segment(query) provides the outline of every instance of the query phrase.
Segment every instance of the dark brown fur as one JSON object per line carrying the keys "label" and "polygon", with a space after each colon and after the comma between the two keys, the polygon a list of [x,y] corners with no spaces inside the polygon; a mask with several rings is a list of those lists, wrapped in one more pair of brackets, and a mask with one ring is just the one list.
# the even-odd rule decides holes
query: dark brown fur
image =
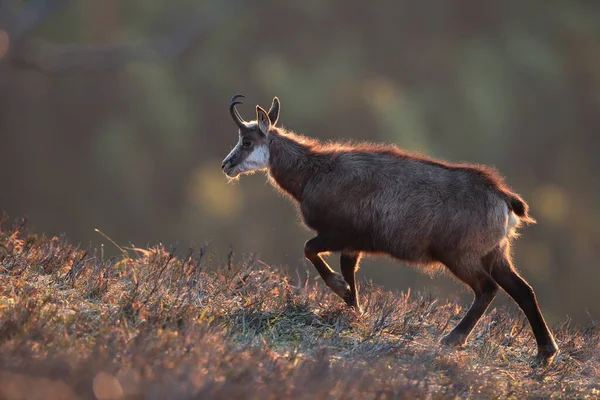
{"label": "dark brown fur", "polygon": [[[538,344],[538,360],[545,362],[551,360],[558,349],[539,309],[533,290],[514,270],[510,255],[510,240],[520,222],[535,222],[528,214],[528,206],[519,196],[508,188],[499,174],[491,168],[466,164],[453,164],[406,152],[392,145],[339,143],[323,143],[274,127],[278,115],[272,116],[273,107],[268,116],[272,124],[257,141],[268,146],[269,154],[268,170],[271,182],[295,201],[305,224],[318,235],[305,243],[305,254],[330,288],[350,305],[361,310],[354,276],[362,253],[383,254],[429,269],[444,265],[460,280],[472,288],[475,294],[474,302],[458,325],[441,340],[445,344],[462,345],[495,296],[499,286],[514,298],[529,319]],[[326,252],[341,252],[341,275],[335,273],[319,255]],[[266,116],[264,110],[256,108],[264,127]],[[256,129],[257,124],[251,123],[246,126]],[[231,167],[234,163],[230,160],[226,166]]]}

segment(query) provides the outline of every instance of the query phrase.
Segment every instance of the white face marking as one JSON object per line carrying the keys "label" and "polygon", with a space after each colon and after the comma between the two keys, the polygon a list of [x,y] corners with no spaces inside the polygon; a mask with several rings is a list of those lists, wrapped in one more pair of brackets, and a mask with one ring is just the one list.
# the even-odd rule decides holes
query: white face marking
{"label": "white face marking", "polygon": [[[231,161],[235,162],[246,153],[246,149],[243,146],[243,140],[241,131],[237,133],[241,136],[240,137],[236,145],[223,161],[224,172],[231,178],[235,178],[242,173],[251,173],[258,170],[268,168],[270,155],[269,148],[267,143],[255,144],[251,149],[251,151],[244,160],[235,166],[231,166]],[[247,122],[248,129],[256,129],[257,125],[256,121]]]}
{"label": "white face marking", "polygon": [[263,143],[254,147],[252,151],[244,161],[237,166],[241,172],[250,172],[269,167],[269,157],[270,155],[267,143]]}

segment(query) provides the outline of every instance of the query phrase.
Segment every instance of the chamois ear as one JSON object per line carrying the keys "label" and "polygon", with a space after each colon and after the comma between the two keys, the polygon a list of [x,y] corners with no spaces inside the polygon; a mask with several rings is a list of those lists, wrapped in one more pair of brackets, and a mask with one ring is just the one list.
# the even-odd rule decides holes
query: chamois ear
{"label": "chamois ear", "polygon": [[257,105],[256,108],[256,114],[258,125],[259,128],[262,133],[266,135],[268,133],[271,126],[271,122],[268,116],[266,111],[261,107]]}
{"label": "chamois ear", "polygon": [[274,96],[272,104],[269,111],[268,112],[268,116],[270,121],[272,125],[276,125],[277,122],[279,117],[280,103],[278,98]]}

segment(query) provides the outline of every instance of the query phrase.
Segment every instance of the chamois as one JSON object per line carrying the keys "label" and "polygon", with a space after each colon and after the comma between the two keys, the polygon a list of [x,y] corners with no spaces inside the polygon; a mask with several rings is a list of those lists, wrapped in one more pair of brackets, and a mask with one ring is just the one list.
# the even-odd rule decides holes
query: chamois
{"label": "chamois", "polygon": [[[305,257],[313,264],[328,287],[358,312],[362,313],[355,278],[361,254],[385,254],[428,270],[444,267],[474,291],[474,301],[462,319],[440,342],[445,345],[462,346],[494,298],[500,286],[516,301],[528,319],[537,342],[538,352],[535,363],[549,364],[558,352],[558,348],[539,308],[533,288],[516,272],[511,259],[510,245],[520,224],[536,222],[529,216],[527,203],[507,186],[496,171],[485,166],[449,163],[410,153],[391,145],[371,144],[322,143],[276,126],[279,117],[280,103],[276,96],[268,112],[256,105],[256,120],[245,122],[235,107],[243,95],[236,95],[231,98],[229,111],[239,130],[239,141],[222,163],[222,169],[230,178],[259,170],[267,170],[270,182],[294,200],[306,225],[318,234],[304,244]],[[333,271],[319,254],[339,251],[341,275]]]}

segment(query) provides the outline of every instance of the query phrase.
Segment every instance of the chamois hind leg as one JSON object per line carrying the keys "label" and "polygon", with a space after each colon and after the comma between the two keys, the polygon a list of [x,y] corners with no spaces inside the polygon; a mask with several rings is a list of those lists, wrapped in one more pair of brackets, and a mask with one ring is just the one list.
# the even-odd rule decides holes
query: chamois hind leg
{"label": "chamois hind leg", "polygon": [[472,330],[485,312],[495,297],[498,290],[498,286],[490,276],[483,268],[480,262],[470,261],[471,262],[450,263],[446,263],[446,265],[456,277],[469,286],[474,292],[475,297],[471,306],[459,323],[455,326],[453,330],[441,339],[441,343],[445,345],[461,346],[465,343]]}
{"label": "chamois hind leg", "polygon": [[351,297],[351,289],[344,279],[342,275],[333,271],[329,266],[322,258],[319,254],[324,252],[335,251],[341,251],[343,247],[336,245],[333,241],[319,235],[305,242],[305,249],[304,247],[305,256],[315,267],[326,284],[332,291],[344,300]]}
{"label": "chamois hind leg", "polygon": [[350,295],[344,298],[346,304],[354,308],[356,312],[361,313],[363,312],[359,304],[359,298],[355,278],[355,274],[358,269],[358,264],[360,256],[360,253],[356,252],[347,252],[343,251],[341,255],[340,260],[340,266],[343,277],[350,287]]}
{"label": "chamois hind leg", "polygon": [[548,328],[540,309],[533,289],[514,269],[511,259],[508,244],[495,249],[484,258],[484,262],[489,269],[492,277],[516,302],[525,314],[530,324],[536,340],[538,348],[538,352],[535,364],[540,363],[545,365],[551,363],[554,357],[559,350],[551,332]]}

